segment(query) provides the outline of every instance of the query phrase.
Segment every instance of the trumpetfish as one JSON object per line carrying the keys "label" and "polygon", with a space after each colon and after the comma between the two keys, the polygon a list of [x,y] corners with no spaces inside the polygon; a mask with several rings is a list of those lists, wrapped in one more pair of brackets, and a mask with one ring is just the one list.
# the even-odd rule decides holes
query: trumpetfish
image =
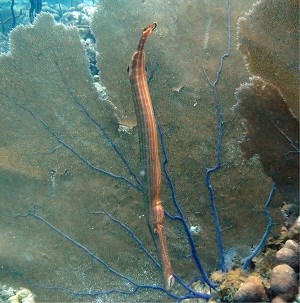
{"label": "trumpetfish", "polygon": [[158,146],[158,137],[157,126],[147,80],[147,75],[145,61],[145,55],[144,48],[147,38],[156,27],[156,22],[143,29],[141,38],[139,42],[137,50],[132,57],[128,69],[137,120],[137,125],[139,134],[140,152],[141,163],[143,175],[143,192],[144,200],[149,212],[148,221],[149,228],[152,235],[155,240],[163,271],[165,284],[166,289],[170,289],[174,282],[174,277],[171,263],[168,252],[164,224],[164,210],[161,199],[161,183],[162,185],[161,168]]}

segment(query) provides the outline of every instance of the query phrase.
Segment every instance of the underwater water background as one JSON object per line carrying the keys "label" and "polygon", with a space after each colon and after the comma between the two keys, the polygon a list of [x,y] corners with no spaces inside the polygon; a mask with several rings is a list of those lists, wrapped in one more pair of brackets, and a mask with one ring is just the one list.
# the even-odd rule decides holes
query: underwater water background
{"label": "underwater water background", "polygon": [[[264,207],[272,186],[272,180],[265,174],[257,156],[246,160],[239,145],[245,135],[244,119],[233,109],[237,102],[235,95],[236,89],[250,78],[245,61],[237,46],[238,19],[251,9],[255,1],[238,0],[228,1],[180,1],[141,0],[85,2],[79,1],[48,1],[42,8],[58,5],[83,14],[74,21],[75,26],[62,25],[63,16],[52,11],[36,16],[32,26],[28,19],[29,1],[15,2],[17,14],[22,7],[24,16],[17,18],[18,26],[9,34],[9,22],[3,24],[0,42],[8,48],[0,57],[0,100],[1,104],[0,167],[1,200],[0,205],[0,245],[1,283],[26,286],[36,294],[39,301],[100,302],[173,302],[174,298],[159,287],[138,287],[113,272],[112,268],[140,285],[163,286],[162,272],[140,247],[144,247],[158,260],[146,221],[147,213],[138,182],[114,148],[114,143],[139,179],[139,148],[133,104],[127,72],[127,66],[140,38],[141,29],[155,21],[159,24],[146,45],[147,68],[151,95],[159,125],[163,128],[165,146],[168,156],[168,170],[175,188],[177,200],[181,207],[187,223],[195,232],[193,237],[203,264],[208,273],[220,268],[214,220],[211,213],[211,199],[205,178],[207,169],[217,164],[218,151],[221,151],[222,167],[210,176],[219,215],[226,254],[226,265],[240,264],[261,239],[266,227]],[[166,218],[165,223],[169,250],[175,273],[188,284],[201,277],[192,257],[186,234],[180,221]],[[288,199],[276,193],[270,208],[274,226],[272,232],[277,234],[283,221],[279,206]],[[168,181],[164,176],[162,200],[166,211],[173,216],[177,215]],[[107,88],[98,92],[95,87],[95,71],[100,70],[100,83]],[[6,14],[11,1],[0,1],[1,18]],[[185,290],[177,283],[171,293],[184,296]],[[142,241],[141,245],[120,222],[126,225]],[[90,52],[97,60],[91,75]],[[222,141],[217,139],[222,125]],[[86,43],[87,39],[96,42],[96,46]],[[90,23],[93,36],[86,27]],[[122,177],[111,176],[103,170]],[[91,295],[99,290],[104,294]]]}

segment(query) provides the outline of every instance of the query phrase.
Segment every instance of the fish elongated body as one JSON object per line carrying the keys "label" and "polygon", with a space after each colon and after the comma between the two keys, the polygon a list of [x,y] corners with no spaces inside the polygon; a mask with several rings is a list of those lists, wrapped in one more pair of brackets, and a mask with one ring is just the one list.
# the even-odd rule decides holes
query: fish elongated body
{"label": "fish elongated body", "polygon": [[158,136],[156,120],[154,114],[153,107],[147,80],[147,74],[145,64],[145,55],[144,48],[146,40],[153,30],[154,30],[158,24],[154,23],[144,29],[137,50],[133,55],[128,69],[137,120],[139,136],[141,162],[143,174],[143,186],[144,200],[149,213],[148,222],[152,234],[156,241],[164,274],[165,286],[168,290],[174,283],[174,279],[173,272],[167,248],[167,244],[164,227],[164,211],[161,199],[161,187],[162,181],[161,172],[161,168],[158,145]]}

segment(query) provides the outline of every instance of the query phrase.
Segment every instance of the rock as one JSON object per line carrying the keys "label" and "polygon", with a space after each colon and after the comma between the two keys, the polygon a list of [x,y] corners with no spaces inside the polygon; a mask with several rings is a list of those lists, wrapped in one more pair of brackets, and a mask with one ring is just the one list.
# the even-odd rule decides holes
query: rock
{"label": "rock", "polygon": [[67,25],[84,26],[89,26],[91,20],[87,15],[77,11],[72,11],[74,12],[67,12],[63,14],[62,18],[61,18],[63,23]]}
{"label": "rock", "polygon": [[296,241],[292,240],[290,240],[290,239],[286,241],[284,247],[287,248],[292,249],[294,252],[299,253],[299,246]]}
{"label": "rock", "polygon": [[60,20],[60,16],[57,14],[52,14],[55,20],[55,21],[59,21]]}
{"label": "rock", "polygon": [[52,14],[57,14],[58,16],[58,11],[54,9],[49,6],[44,6],[43,9],[44,12],[48,12]]}
{"label": "rock", "polygon": [[259,277],[255,276],[251,276],[246,279],[246,280],[240,287],[234,296],[234,302],[259,302],[263,300],[266,296],[265,290],[263,285]]}
{"label": "rock", "polygon": [[298,254],[293,250],[289,248],[283,247],[276,253],[276,260],[278,264],[286,264],[293,268],[295,270],[299,269],[298,268]]}
{"label": "rock", "polygon": [[68,11],[68,9],[65,5],[61,4],[54,4],[53,8],[57,11],[58,11],[60,15],[61,15],[66,12]]}
{"label": "rock", "polygon": [[83,13],[85,6],[85,4],[83,3],[81,3],[77,5],[76,10],[78,11],[82,11]]}
{"label": "rock", "polygon": [[270,302],[273,303],[287,303],[281,296],[277,296]]}
{"label": "rock", "polygon": [[297,277],[295,272],[291,267],[286,264],[282,264],[275,267],[274,267],[271,273],[270,286],[271,290],[275,295],[279,295],[284,299],[289,302],[293,301],[295,299],[298,289]]}
{"label": "rock", "polygon": [[300,228],[300,216],[299,216],[296,221],[289,230],[288,234],[289,238],[293,239],[294,238],[299,238]]}
{"label": "rock", "polygon": [[29,289],[21,288],[18,290],[11,287],[6,287],[8,286],[4,285],[1,287],[0,285],[0,302],[13,303],[34,303],[34,296]]}

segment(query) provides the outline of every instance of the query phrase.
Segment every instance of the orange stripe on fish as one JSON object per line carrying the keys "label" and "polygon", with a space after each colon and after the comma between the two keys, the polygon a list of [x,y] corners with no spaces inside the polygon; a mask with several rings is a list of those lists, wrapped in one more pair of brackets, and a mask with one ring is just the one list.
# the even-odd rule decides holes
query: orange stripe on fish
{"label": "orange stripe on fish", "polygon": [[148,222],[152,235],[156,241],[164,274],[165,286],[168,290],[174,283],[174,279],[173,272],[168,252],[164,226],[164,211],[161,199],[161,183],[162,185],[161,168],[158,146],[158,136],[156,120],[154,114],[150,93],[147,81],[147,75],[145,65],[145,55],[144,48],[147,38],[156,27],[156,22],[143,29],[141,38],[139,42],[137,50],[133,55],[128,69],[132,90],[139,134],[140,148],[140,153],[143,175],[143,186],[144,200],[149,212]]}

